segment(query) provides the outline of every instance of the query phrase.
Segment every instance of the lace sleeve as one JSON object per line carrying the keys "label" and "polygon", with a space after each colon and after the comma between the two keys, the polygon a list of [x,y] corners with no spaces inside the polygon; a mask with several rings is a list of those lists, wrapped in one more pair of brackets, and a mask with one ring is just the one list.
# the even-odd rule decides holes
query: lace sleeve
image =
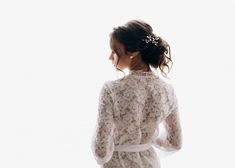
{"label": "lace sleeve", "polygon": [[99,97],[98,110],[98,114],[97,119],[95,132],[94,132],[92,140],[92,151],[98,164],[102,165],[110,160],[112,156],[114,148],[113,135],[113,104],[111,96],[106,83],[105,83],[102,88]]}
{"label": "lace sleeve", "polygon": [[170,104],[169,113],[163,118],[162,123],[161,123],[165,131],[159,136],[154,140],[154,146],[161,150],[169,152],[173,152],[178,150],[181,149],[182,143],[182,133],[179,115],[178,108],[178,103],[177,98],[174,92],[174,90],[171,91],[172,95],[170,99],[172,100]]}

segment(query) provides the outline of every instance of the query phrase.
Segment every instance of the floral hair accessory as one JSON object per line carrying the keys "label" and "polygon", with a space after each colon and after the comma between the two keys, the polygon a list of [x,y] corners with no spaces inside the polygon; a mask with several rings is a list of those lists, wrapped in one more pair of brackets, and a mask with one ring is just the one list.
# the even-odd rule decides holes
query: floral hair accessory
{"label": "floral hair accessory", "polygon": [[154,44],[156,46],[158,46],[158,43],[159,37],[158,37],[154,35],[147,35],[149,36],[145,36],[147,37],[142,40],[143,41],[148,44],[150,42]]}

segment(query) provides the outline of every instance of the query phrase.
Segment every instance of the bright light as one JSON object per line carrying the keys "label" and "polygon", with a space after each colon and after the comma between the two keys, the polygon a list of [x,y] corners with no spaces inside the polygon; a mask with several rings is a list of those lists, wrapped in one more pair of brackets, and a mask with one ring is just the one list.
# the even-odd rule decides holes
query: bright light
{"label": "bright light", "polygon": [[235,3],[229,0],[219,1],[188,1],[184,0],[176,1],[159,1],[155,0],[143,1],[114,1],[110,0],[104,1],[55,1],[51,0],[31,1],[27,0],[19,1],[0,1],[0,159],[0,167],[19,167],[30,168],[34,167],[53,168],[98,167],[91,152],[90,141],[95,125],[97,114],[98,94],[104,81],[121,77],[123,73],[117,74],[111,62],[108,58],[110,53],[109,44],[109,35],[113,27],[123,24],[131,19],[142,19],[149,23],[154,28],[154,32],[168,41],[171,46],[171,52],[174,64],[170,75],[178,97],[180,106],[180,113],[183,130],[183,147],[181,151],[161,160],[162,167],[235,167],[232,156],[227,153],[234,145],[234,137],[231,129],[234,128],[234,79],[235,66],[234,59],[234,41],[235,37],[233,20]]}

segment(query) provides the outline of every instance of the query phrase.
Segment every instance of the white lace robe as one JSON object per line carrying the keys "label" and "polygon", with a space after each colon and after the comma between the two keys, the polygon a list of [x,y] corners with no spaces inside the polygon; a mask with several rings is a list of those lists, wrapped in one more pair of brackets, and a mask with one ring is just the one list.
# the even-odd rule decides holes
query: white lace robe
{"label": "white lace robe", "polygon": [[[103,85],[99,97],[97,121],[91,144],[92,151],[98,164],[99,164],[104,168],[160,168],[160,164],[157,149],[161,151],[178,151],[182,145],[182,134],[178,111],[178,105],[176,96],[172,85],[166,82],[152,71],[148,72],[138,71],[132,71],[123,79],[119,79],[112,81],[106,81]],[[150,142],[155,148],[152,147],[144,151],[137,152],[115,151],[115,145],[123,145],[144,144]],[[165,134],[159,135],[159,124],[163,125],[165,129]]]}

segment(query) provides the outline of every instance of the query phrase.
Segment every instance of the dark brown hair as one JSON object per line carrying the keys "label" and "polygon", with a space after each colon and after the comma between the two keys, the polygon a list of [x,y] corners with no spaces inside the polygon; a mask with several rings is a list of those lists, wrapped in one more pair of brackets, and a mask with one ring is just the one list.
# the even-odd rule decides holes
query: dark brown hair
{"label": "dark brown hair", "polygon": [[[153,30],[151,26],[147,23],[141,20],[131,20],[124,25],[113,28],[113,32],[110,33],[110,37],[115,39],[124,46],[125,52],[133,52],[138,51],[140,52],[142,61],[156,69],[159,68],[163,76],[167,78],[167,75],[164,69],[167,68],[169,74],[169,72],[173,64],[172,60],[171,59],[170,47],[168,43],[159,36],[156,36],[153,32]],[[145,39],[145,37],[150,35],[155,36],[155,37],[159,37],[158,44],[157,46],[150,42],[151,43],[146,43],[142,40]],[[117,56],[119,57],[120,56],[117,52]],[[170,68],[169,63],[171,63],[171,67]],[[116,68],[119,70],[121,69]],[[114,50],[116,53],[115,49]]]}

